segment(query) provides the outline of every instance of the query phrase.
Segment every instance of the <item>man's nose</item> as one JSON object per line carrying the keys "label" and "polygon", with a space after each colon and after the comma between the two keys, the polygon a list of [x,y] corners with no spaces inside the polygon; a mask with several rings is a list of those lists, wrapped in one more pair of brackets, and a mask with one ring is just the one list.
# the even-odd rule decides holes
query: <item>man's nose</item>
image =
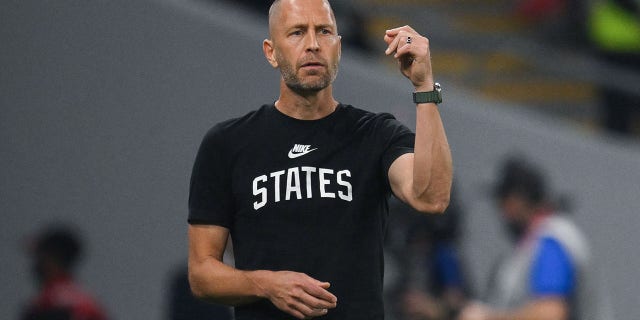
{"label": "man's nose", "polygon": [[309,51],[317,51],[320,49],[319,40],[316,33],[309,32],[306,41],[306,50]]}

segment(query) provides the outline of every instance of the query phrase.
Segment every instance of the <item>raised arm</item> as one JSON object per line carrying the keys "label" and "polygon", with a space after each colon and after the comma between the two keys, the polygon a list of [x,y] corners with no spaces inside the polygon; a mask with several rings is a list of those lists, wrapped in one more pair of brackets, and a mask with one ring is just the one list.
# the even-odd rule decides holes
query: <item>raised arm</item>
{"label": "raised arm", "polygon": [[300,319],[316,317],[327,313],[328,309],[335,308],[337,298],[327,290],[331,284],[316,280],[302,273],[283,271],[278,272],[263,270],[247,271],[239,270],[223,263],[222,260],[229,232],[227,228],[211,225],[189,225],[189,280],[193,294],[198,298],[219,303],[236,306],[256,301],[260,299],[268,299],[278,308]]}
{"label": "raised arm", "polygon": [[[420,212],[442,213],[448,206],[452,181],[452,158],[444,128],[436,103],[418,103],[416,107],[416,136],[414,152],[403,155],[394,161],[389,170],[389,178],[392,190],[397,197]],[[429,40],[418,33],[409,26],[404,26],[386,31],[384,39],[388,46],[386,51],[387,55],[393,54],[398,61],[400,70],[412,83],[416,92],[426,92],[434,90],[434,82],[432,73],[429,44]],[[411,40],[407,41],[409,36]]]}

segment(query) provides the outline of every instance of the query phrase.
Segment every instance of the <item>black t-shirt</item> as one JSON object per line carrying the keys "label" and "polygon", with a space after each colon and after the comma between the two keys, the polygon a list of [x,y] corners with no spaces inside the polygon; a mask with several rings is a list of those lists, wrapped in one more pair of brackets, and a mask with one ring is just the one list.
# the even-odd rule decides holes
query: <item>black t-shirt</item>
{"label": "black t-shirt", "polygon": [[[392,162],[404,153],[413,152],[415,135],[388,113],[376,114],[341,104],[331,115],[319,120],[299,120],[284,115],[272,105],[265,105],[242,117],[219,123],[207,133],[198,152],[192,173],[189,204],[189,223],[219,225],[229,229],[233,240],[236,268],[243,270],[287,270],[305,273],[317,280],[331,282],[330,290],[338,299],[337,307],[322,319],[382,319],[383,241],[386,223],[388,197],[391,193],[387,173]],[[236,308],[236,319],[291,319],[267,300]]]}

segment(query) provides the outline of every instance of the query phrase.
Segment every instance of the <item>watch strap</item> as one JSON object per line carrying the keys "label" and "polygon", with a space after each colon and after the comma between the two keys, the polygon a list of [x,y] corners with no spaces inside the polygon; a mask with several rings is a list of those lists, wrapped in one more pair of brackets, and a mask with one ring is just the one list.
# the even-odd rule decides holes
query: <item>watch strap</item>
{"label": "watch strap", "polygon": [[421,103],[434,103],[438,104],[442,102],[442,98],[440,85],[437,82],[434,86],[434,90],[433,91],[425,92],[414,92],[413,95],[413,99],[414,103],[418,104]]}

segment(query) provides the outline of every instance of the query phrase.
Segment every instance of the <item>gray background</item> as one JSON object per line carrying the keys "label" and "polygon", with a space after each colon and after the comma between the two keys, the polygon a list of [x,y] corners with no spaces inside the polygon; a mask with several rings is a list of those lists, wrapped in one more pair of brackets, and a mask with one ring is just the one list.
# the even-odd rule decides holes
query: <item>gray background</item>
{"label": "gray background", "polygon": [[[28,260],[23,251],[25,238],[52,221],[72,221],[84,234],[90,250],[79,278],[97,295],[115,319],[159,319],[164,316],[168,273],[186,259],[186,208],[190,170],[198,146],[205,131],[217,121],[237,116],[277,98],[278,73],[272,70],[262,57],[261,42],[267,33],[264,19],[240,13],[225,6],[202,7],[182,1],[73,0],[55,1],[13,0],[0,2],[0,115],[1,145],[0,208],[3,218],[0,227],[2,267],[0,274],[0,318],[15,320],[22,304],[36,290],[31,283]],[[517,150],[527,154],[551,173],[553,189],[573,196],[575,218],[588,235],[618,319],[637,319],[640,315],[640,286],[638,282],[640,236],[635,232],[640,223],[640,146],[596,136],[587,136],[558,121],[481,100],[445,83],[445,102],[441,108],[454,157],[456,184],[467,215],[464,249],[475,286],[481,289],[490,263],[505,243],[486,189],[498,163],[506,153]],[[414,128],[409,82],[374,60],[345,51],[335,91],[338,100],[375,111],[389,111]]]}

